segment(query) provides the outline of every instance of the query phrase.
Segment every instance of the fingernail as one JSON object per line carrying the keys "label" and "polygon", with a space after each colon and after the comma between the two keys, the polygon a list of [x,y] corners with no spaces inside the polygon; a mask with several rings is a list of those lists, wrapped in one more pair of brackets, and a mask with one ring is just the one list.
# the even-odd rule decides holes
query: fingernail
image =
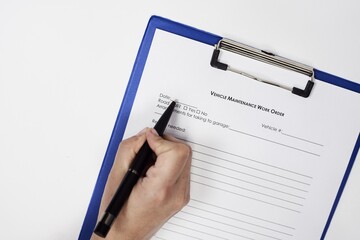
{"label": "fingernail", "polygon": [[150,130],[154,135],[159,136],[158,132],[153,128]]}
{"label": "fingernail", "polygon": [[138,136],[139,136],[143,134],[147,131],[148,128],[147,127],[145,128],[135,135]]}

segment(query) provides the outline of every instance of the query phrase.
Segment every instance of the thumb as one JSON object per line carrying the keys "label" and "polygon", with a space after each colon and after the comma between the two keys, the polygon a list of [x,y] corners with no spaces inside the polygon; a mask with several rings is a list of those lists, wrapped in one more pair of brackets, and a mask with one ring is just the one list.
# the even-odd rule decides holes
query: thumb
{"label": "thumb", "polygon": [[150,176],[157,175],[157,180],[163,183],[172,183],[176,182],[178,178],[181,174],[191,154],[191,149],[185,143],[175,142],[164,139],[158,135],[154,129],[152,129],[146,132],[147,141],[150,147],[156,155],[157,157],[155,164],[155,169],[154,166],[149,169],[150,173],[155,173],[152,171],[157,171],[158,174],[149,174]]}
{"label": "thumb", "polygon": [[146,138],[148,143],[150,147],[156,155],[157,156],[161,155],[162,154],[171,150],[171,142],[168,141],[159,136],[159,135],[156,130],[152,128],[153,129],[149,129],[146,133]]}

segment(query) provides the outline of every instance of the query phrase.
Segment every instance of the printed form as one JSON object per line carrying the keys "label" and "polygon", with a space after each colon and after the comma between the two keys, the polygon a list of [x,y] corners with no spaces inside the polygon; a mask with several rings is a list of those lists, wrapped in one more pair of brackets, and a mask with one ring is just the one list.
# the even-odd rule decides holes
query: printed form
{"label": "printed form", "polygon": [[[156,234],[153,239],[169,240],[192,239],[209,240],[218,239],[287,240],[320,239],[360,131],[360,112],[354,109],[360,105],[359,94],[317,80],[309,98],[302,98],[283,89],[256,81],[237,74],[212,68],[209,63],[212,55],[213,47],[169,33],[157,29],[153,41],[126,129],[124,138],[134,135],[146,126],[152,127],[172,100],[177,99],[178,102],[168,126],[166,132],[184,141],[192,147],[193,154],[191,172],[191,200],[185,208],[169,220]],[[284,76],[254,67],[254,74],[261,74],[273,81],[282,81],[286,85],[304,88],[308,79],[281,70]],[[253,62],[241,63],[239,55],[229,54],[221,57],[241,69],[251,71]]]}

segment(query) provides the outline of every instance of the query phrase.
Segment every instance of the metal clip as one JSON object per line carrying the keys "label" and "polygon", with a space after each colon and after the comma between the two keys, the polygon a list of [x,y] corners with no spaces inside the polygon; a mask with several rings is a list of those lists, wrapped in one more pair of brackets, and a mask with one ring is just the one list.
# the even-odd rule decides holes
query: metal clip
{"label": "metal clip", "polygon": [[[251,47],[228,39],[221,39],[215,47],[210,63],[212,67],[227,71],[227,70],[239,74],[257,81],[279,87],[283,89],[291,91],[294,94],[307,98],[310,94],[314,84],[313,80],[314,72],[313,68],[304,64],[299,63],[276,55],[270,52]],[[307,83],[304,89],[300,89],[295,87],[291,88],[253,75],[239,69],[231,67],[227,64],[220,62],[219,59],[220,51],[221,49],[235,53],[249,58],[279,67],[285,69],[293,71],[310,77],[310,79]]]}

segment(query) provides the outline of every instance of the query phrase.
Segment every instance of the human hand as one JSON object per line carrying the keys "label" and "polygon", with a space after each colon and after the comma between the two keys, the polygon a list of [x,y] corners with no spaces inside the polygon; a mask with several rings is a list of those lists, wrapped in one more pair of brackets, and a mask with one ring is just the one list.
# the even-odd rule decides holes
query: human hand
{"label": "human hand", "polygon": [[[189,202],[190,180],[191,150],[189,146],[170,136],[160,137],[154,129],[146,129],[135,136],[121,142],[111,171],[106,185],[101,203],[99,214],[103,214],[107,206],[111,200],[136,154],[146,140],[157,157],[155,164],[148,169],[146,176],[140,179],[134,187],[128,199],[107,235],[106,239],[137,240],[149,239],[168,219],[183,208]],[[96,240],[101,238],[93,234],[92,239]]]}

